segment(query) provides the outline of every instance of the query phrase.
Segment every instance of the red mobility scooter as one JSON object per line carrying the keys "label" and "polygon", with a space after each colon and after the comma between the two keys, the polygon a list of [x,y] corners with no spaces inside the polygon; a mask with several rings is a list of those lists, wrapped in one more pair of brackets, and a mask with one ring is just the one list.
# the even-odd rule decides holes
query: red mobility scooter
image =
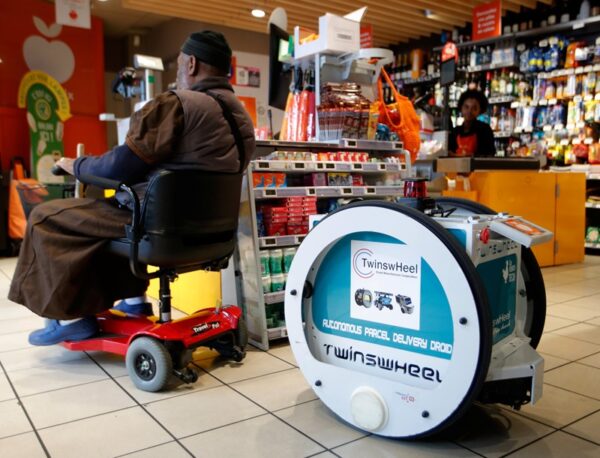
{"label": "red mobility scooter", "polygon": [[[101,350],[125,356],[127,370],[137,388],[147,391],[158,391],[166,387],[174,376],[186,383],[194,383],[198,378],[197,370],[190,364],[193,351],[198,347],[208,347],[217,351],[224,357],[239,361],[244,358],[247,341],[247,329],[240,309],[236,306],[222,306],[201,310],[185,318],[172,320],[170,284],[179,274],[196,270],[218,271],[226,267],[235,245],[242,178],[244,173],[219,173],[190,170],[158,170],[150,179],[142,206],[132,187],[112,180],[89,176],[81,177],[84,182],[106,189],[112,189],[129,194],[132,204],[132,223],[126,227],[126,238],[110,241],[106,247],[112,253],[129,258],[131,270],[137,277],[145,279],[160,278],[160,312],[158,317],[131,317],[112,309],[97,315],[100,332],[92,338],[80,341],[68,341],[61,344],[70,350],[87,351]],[[147,265],[159,267],[155,272],[148,272]]]}

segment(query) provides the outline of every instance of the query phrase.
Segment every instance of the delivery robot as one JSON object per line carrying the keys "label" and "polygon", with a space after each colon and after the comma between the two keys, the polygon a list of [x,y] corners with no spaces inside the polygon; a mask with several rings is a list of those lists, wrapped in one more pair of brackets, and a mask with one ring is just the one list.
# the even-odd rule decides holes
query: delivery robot
{"label": "delivery robot", "polygon": [[[541,272],[529,247],[552,239],[551,233],[518,217],[495,213],[482,206],[464,201],[446,199],[416,208],[428,208],[426,213],[406,205],[380,201],[367,201],[350,204],[326,216],[310,231],[299,248],[290,269],[285,294],[285,311],[290,343],[301,371],[320,399],[342,419],[367,432],[394,438],[421,438],[441,432],[457,421],[475,401],[486,403],[502,403],[518,409],[523,404],[536,402],[542,396],[543,359],[535,350],[542,333],[545,313],[545,294]],[[392,291],[401,310],[396,313],[383,313],[375,307],[358,306],[357,291]]]}

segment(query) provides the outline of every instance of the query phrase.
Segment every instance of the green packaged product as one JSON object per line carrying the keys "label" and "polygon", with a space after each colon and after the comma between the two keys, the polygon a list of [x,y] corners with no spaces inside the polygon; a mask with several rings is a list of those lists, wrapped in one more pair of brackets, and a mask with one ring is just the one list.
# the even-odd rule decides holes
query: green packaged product
{"label": "green packaged product", "polygon": [[266,276],[270,275],[270,256],[269,251],[261,251],[260,254],[260,260],[261,276]]}
{"label": "green packaged product", "polygon": [[293,247],[289,247],[291,248],[287,248],[283,249],[283,268],[284,272],[288,273],[290,270],[290,266],[291,268],[292,261],[297,251],[297,248]]}
{"label": "green packaged product", "polygon": [[282,267],[283,255],[283,251],[280,249],[269,250],[269,263],[270,273],[273,275],[280,274],[283,272]]}
{"label": "green packaged product", "polygon": [[277,274],[275,275],[271,275],[271,288],[272,292],[283,291],[285,287],[285,279],[283,274]]}
{"label": "green packaged product", "polygon": [[271,292],[271,277],[270,275],[266,275],[261,277],[262,283],[263,293],[267,293]]}

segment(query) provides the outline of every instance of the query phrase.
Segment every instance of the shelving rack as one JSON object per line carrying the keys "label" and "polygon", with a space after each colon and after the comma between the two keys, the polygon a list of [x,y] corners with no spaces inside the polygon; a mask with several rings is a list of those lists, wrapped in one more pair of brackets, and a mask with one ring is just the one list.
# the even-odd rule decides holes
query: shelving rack
{"label": "shelving rack", "polygon": [[[264,350],[268,349],[271,341],[287,337],[286,326],[267,327],[266,305],[281,304],[284,299],[284,291],[264,293],[262,284],[260,262],[260,251],[266,249],[298,246],[306,235],[290,235],[259,237],[257,223],[257,204],[263,201],[294,196],[314,196],[318,198],[357,197],[374,199],[401,196],[403,185],[385,186],[337,186],[270,188],[253,188],[253,174],[261,172],[282,172],[288,174],[296,174],[320,172],[349,172],[371,176],[391,174],[398,175],[403,178],[411,176],[410,154],[404,150],[401,142],[391,142],[352,140],[345,139],[338,142],[297,142],[257,141],[257,156],[262,157],[278,151],[293,151],[326,152],[343,151],[368,152],[371,156],[381,159],[374,162],[355,162],[272,160],[259,159],[251,162],[247,170],[242,192],[242,199],[238,232],[238,242],[235,258],[237,283],[239,302],[243,307],[248,327],[249,339],[252,344]],[[385,157],[391,155],[404,157],[404,162],[396,163],[385,162]]]}
{"label": "shelving rack", "polygon": [[[600,203],[586,202],[586,231],[588,227],[600,227]],[[600,190],[600,174],[588,172],[587,174],[586,191],[587,195],[591,187],[594,186],[596,190]],[[587,254],[600,255],[600,242],[590,242],[586,241],[585,247]]]}

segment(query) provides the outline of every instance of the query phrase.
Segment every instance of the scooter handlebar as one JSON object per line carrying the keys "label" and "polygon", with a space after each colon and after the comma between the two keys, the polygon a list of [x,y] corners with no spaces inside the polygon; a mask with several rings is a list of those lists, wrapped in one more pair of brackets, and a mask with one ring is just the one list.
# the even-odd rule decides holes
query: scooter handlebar
{"label": "scooter handlebar", "polygon": [[119,181],[101,177],[96,176],[92,175],[82,174],[78,177],[81,182],[99,187],[104,189],[108,189],[121,190],[123,183]]}
{"label": "scooter handlebar", "polygon": [[61,167],[55,164],[51,169],[51,173],[56,176],[60,176],[69,175],[69,173]]}

